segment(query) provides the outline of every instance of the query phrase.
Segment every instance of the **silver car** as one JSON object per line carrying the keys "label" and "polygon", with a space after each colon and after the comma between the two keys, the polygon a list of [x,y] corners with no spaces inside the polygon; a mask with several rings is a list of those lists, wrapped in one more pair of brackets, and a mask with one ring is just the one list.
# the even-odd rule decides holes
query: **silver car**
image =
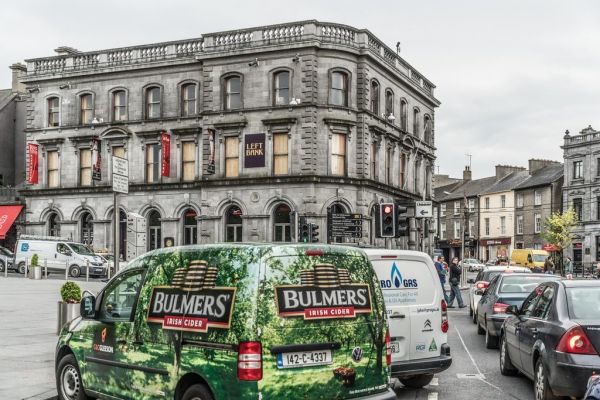
{"label": "silver car", "polygon": [[10,270],[14,269],[13,263],[14,255],[11,251],[1,246],[0,247],[0,272],[4,272],[5,268],[9,268],[7,269]]}
{"label": "silver car", "polygon": [[475,272],[477,272],[482,270],[485,266],[482,262],[476,259],[463,259],[465,260],[461,261],[461,265],[463,264],[467,267],[469,272],[477,271]]}

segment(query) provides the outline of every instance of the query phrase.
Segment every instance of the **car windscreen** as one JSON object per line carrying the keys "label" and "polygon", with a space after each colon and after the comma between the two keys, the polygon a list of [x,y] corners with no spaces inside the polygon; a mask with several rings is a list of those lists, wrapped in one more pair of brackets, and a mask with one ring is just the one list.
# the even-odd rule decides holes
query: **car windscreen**
{"label": "car windscreen", "polygon": [[81,244],[73,243],[69,243],[69,245],[77,254],[93,256],[95,254],[91,251],[85,246]]}
{"label": "car windscreen", "polygon": [[551,275],[541,276],[513,275],[515,276],[505,276],[502,281],[499,291],[501,293],[529,293],[533,291],[539,284],[547,281],[560,279],[560,277]]}
{"label": "car windscreen", "polygon": [[545,262],[547,256],[540,254],[534,254],[533,257],[533,261],[536,262]]}
{"label": "car windscreen", "polygon": [[567,288],[566,290],[569,315],[571,319],[592,320],[600,320],[600,286],[595,287],[577,287]]}

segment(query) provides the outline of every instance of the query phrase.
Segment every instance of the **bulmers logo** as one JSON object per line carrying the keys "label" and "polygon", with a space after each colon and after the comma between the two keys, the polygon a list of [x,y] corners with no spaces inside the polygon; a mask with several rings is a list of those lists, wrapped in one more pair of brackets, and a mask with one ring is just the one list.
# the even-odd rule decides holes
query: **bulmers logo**
{"label": "bulmers logo", "polygon": [[380,284],[382,289],[390,289],[413,288],[417,288],[418,286],[417,279],[404,279],[395,261],[392,265],[390,272],[390,279],[386,280],[380,280]]}

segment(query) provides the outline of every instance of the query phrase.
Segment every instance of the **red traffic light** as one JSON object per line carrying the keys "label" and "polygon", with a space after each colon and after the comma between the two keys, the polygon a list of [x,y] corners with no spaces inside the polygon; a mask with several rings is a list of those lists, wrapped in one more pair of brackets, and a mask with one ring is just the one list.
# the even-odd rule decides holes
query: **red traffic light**
{"label": "red traffic light", "polygon": [[384,206],[383,210],[385,214],[388,214],[392,213],[392,207],[388,205]]}

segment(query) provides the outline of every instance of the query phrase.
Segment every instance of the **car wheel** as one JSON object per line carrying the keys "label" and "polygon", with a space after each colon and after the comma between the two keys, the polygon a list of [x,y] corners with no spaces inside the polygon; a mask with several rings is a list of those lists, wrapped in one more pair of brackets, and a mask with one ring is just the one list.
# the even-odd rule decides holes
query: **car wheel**
{"label": "car wheel", "polygon": [[70,267],[69,271],[69,275],[74,278],[76,278],[80,276],[81,274],[80,266],[74,265]]}
{"label": "car wheel", "polygon": [[56,372],[56,381],[59,400],[83,400],[87,399],[84,390],[80,371],[74,356],[70,354],[62,358],[59,363]]}
{"label": "car wheel", "polygon": [[189,387],[185,392],[181,400],[213,400],[213,397],[209,389],[205,386],[201,384],[196,384]]}
{"label": "car wheel", "polygon": [[486,349],[494,349],[498,348],[498,337],[491,334],[490,335],[490,330],[486,323],[485,338]]}
{"label": "car wheel", "polygon": [[518,370],[514,366],[511,361],[507,346],[507,340],[505,334],[502,334],[500,342],[500,370],[502,375],[509,376],[513,376],[517,374]]}
{"label": "car wheel", "polygon": [[473,314],[472,319],[473,324],[477,324],[477,311],[475,310],[473,310]]}
{"label": "car wheel", "polygon": [[25,264],[24,262],[20,262],[18,265],[18,272],[21,274],[25,274]]}
{"label": "car wheel", "polygon": [[478,320],[477,319],[477,315],[475,316],[476,318],[477,330],[477,334],[481,335],[485,334],[485,331],[481,325],[480,325]]}
{"label": "car wheel", "polygon": [[410,388],[419,389],[427,385],[431,382],[433,378],[433,374],[426,374],[424,375],[420,375],[414,376],[410,378],[399,378],[400,382],[405,386]]}
{"label": "car wheel", "polygon": [[3,261],[0,261],[0,272],[4,272],[5,265]]}
{"label": "car wheel", "polygon": [[470,304],[469,311],[469,316],[473,316],[473,310],[471,305]]}
{"label": "car wheel", "polygon": [[547,370],[543,363],[541,358],[536,362],[534,381],[534,392],[536,400],[553,400],[557,398],[552,392],[549,385],[547,375]]}

